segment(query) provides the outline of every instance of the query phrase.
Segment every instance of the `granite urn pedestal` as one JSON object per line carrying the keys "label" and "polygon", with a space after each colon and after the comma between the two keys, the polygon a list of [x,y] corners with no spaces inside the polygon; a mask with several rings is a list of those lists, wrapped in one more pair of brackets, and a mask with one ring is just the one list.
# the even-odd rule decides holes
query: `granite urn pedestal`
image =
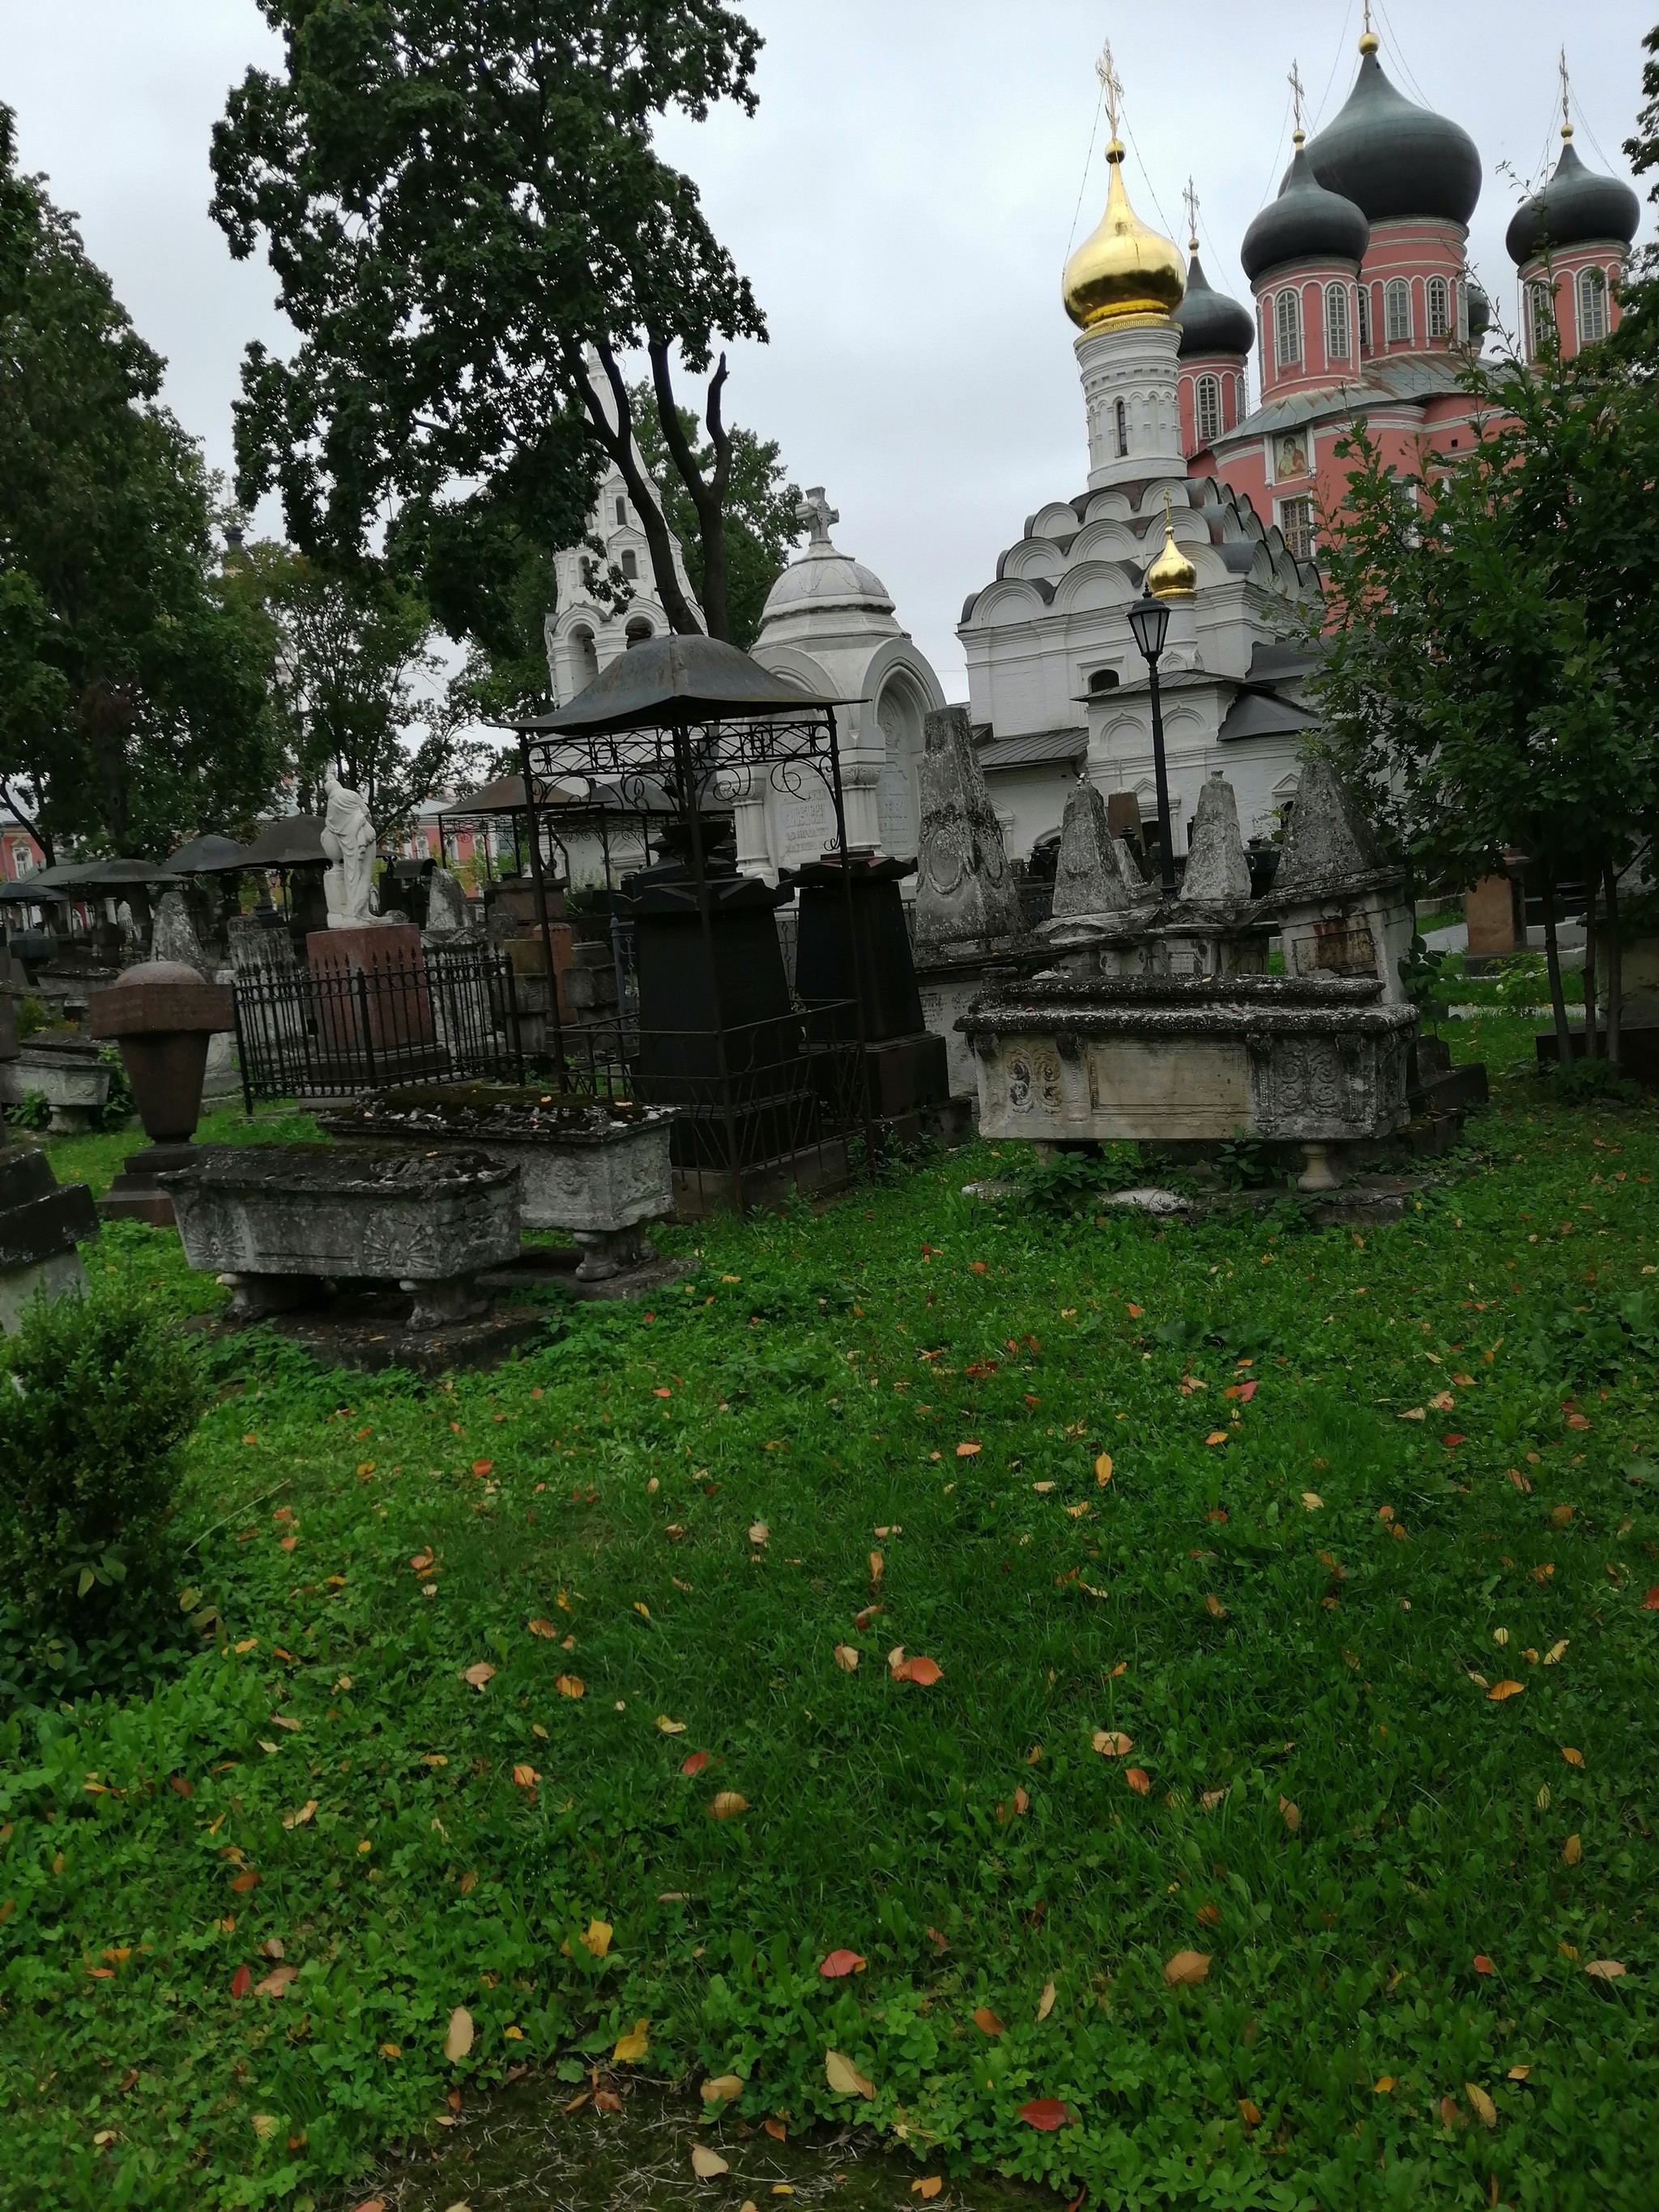
{"label": "granite urn pedestal", "polygon": [[172,1200],[156,1180],[158,1174],[186,1167],[195,1155],[191,1141],[200,1116],[204,1079],[211,1038],[234,1027],[231,987],[204,982],[196,970],[180,963],[154,961],[129,968],[118,983],[93,995],[88,1026],[94,1037],[115,1039],[150,1146],[128,1158],[98,1208],[105,1218],[135,1218],[157,1227],[173,1226],[175,1216]]}

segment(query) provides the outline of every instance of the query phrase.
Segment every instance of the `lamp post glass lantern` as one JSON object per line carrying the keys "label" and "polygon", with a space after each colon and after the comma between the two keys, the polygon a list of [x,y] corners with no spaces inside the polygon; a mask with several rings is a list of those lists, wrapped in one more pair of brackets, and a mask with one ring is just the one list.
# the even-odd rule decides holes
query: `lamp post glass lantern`
{"label": "lamp post glass lantern", "polygon": [[1154,762],[1159,834],[1160,886],[1164,897],[1173,900],[1176,893],[1158,664],[1164,645],[1170,617],[1170,606],[1148,592],[1129,610],[1128,621],[1137,646],[1148,665]]}

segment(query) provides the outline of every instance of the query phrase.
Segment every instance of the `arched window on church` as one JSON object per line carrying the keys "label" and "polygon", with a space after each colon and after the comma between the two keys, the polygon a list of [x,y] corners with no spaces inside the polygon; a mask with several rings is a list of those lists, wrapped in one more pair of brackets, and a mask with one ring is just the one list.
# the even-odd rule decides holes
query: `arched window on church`
{"label": "arched window on church", "polygon": [[1577,279],[1577,336],[1581,345],[1606,338],[1608,329],[1608,296],[1606,274],[1599,266],[1583,268]]}
{"label": "arched window on church", "polygon": [[625,647],[629,650],[650,640],[654,634],[652,623],[645,617],[636,617],[628,623],[625,632]]}
{"label": "arched window on church", "polygon": [[1527,287],[1526,295],[1528,352],[1534,359],[1553,343],[1555,336],[1554,303],[1553,288],[1545,283],[1534,283]]}
{"label": "arched window on church", "polygon": [[1119,688],[1121,680],[1118,672],[1111,667],[1094,671],[1089,675],[1087,689],[1090,696],[1098,696]]}
{"label": "arched window on church", "polygon": [[1450,304],[1449,287],[1444,278],[1436,275],[1428,280],[1425,293],[1427,335],[1431,339],[1448,337],[1450,329]]}
{"label": "arched window on church", "polygon": [[1387,283],[1384,294],[1385,326],[1386,342],[1390,344],[1409,342],[1413,336],[1410,286],[1405,279],[1396,278]]}
{"label": "arched window on church", "polygon": [[1287,288],[1278,294],[1274,303],[1276,362],[1281,368],[1301,362],[1303,350],[1300,292],[1293,288]]}
{"label": "arched window on church", "polygon": [[1334,281],[1326,286],[1324,295],[1325,349],[1328,361],[1347,361],[1350,353],[1349,293],[1346,283]]}
{"label": "arched window on church", "polygon": [[636,553],[629,548],[622,551],[620,557],[620,567],[623,577],[630,580],[637,580],[639,573]]}
{"label": "arched window on church", "polygon": [[592,632],[584,626],[571,630],[569,641],[572,670],[573,696],[586,689],[599,673],[595,641]]}
{"label": "arched window on church", "polygon": [[1197,439],[1200,447],[1211,446],[1222,432],[1222,396],[1219,379],[1212,374],[1204,374],[1196,378],[1194,387],[1194,415]]}
{"label": "arched window on church", "polygon": [[1120,398],[1115,404],[1115,421],[1117,459],[1127,458],[1129,451],[1127,415],[1126,403]]}
{"label": "arched window on church", "polygon": [[1362,355],[1370,355],[1373,349],[1370,292],[1369,285],[1361,284],[1357,294],[1358,337]]}

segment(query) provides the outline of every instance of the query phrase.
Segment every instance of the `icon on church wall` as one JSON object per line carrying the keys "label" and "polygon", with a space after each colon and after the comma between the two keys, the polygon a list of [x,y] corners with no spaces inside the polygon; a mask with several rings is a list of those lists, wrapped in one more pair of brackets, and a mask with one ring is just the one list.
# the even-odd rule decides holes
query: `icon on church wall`
{"label": "icon on church wall", "polygon": [[1309,475],[1310,471],[1308,443],[1304,434],[1293,433],[1277,438],[1275,454],[1275,475],[1278,481]]}

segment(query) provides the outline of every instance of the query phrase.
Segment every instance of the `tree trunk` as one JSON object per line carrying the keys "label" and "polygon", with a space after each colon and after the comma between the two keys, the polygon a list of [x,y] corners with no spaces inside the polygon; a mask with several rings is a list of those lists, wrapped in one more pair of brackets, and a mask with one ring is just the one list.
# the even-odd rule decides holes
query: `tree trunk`
{"label": "tree trunk", "polygon": [[635,451],[628,392],[615,358],[606,344],[595,346],[607,379],[617,410],[617,421],[613,425],[586,373],[580,376],[580,392],[595,439],[622,471],[646,533],[658,594],[675,632],[684,635],[702,635],[702,628],[680,586],[673,556],[673,544],[654,490],[643,473]]}
{"label": "tree trunk", "polygon": [[1600,867],[1593,862],[1586,872],[1588,878],[1588,896],[1586,908],[1584,962],[1583,973],[1585,1011],[1583,1055],[1588,1060],[1598,1057],[1596,966],[1598,947],[1595,910],[1599,885]]}
{"label": "tree trunk", "polygon": [[1558,1049],[1559,1066],[1565,1071],[1571,1063],[1572,1037],[1567,1015],[1562,981],[1557,921],[1556,882],[1553,868],[1546,871],[1543,881],[1542,906],[1547,963]]}
{"label": "tree trunk", "polygon": [[9,783],[0,778],[0,800],[27,830],[41,849],[47,867],[56,865],[55,844],[50,832],[42,828],[39,817],[40,797],[36,798],[37,814],[33,817],[24,810]]}
{"label": "tree trunk", "polygon": [[1622,1013],[1622,949],[1620,939],[1617,862],[1610,856],[1605,866],[1607,913],[1606,941],[1606,1057],[1615,1068],[1620,1064]]}
{"label": "tree trunk", "polygon": [[697,510],[703,568],[702,600],[709,635],[730,641],[723,514],[732,463],[732,442],[722,420],[721,396],[727,373],[726,357],[722,353],[708,386],[706,421],[715,459],[712,473],[705,479],[684,434],[673,392],[667,344],[653,337],[648,346],[659,416],[669,454]]}

